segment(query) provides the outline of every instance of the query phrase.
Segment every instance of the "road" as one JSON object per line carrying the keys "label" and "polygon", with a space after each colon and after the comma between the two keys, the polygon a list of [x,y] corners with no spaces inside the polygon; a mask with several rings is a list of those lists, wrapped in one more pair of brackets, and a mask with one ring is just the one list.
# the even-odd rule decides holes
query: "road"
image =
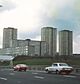
{"label": "road", "polygon": [[0,84],[80,84],[80,75],[59,75],[54,73],[52,74],[48,74],[44,72],[40,71],[33,71],[19,72],[8,69],[1,69],[0,72]]}

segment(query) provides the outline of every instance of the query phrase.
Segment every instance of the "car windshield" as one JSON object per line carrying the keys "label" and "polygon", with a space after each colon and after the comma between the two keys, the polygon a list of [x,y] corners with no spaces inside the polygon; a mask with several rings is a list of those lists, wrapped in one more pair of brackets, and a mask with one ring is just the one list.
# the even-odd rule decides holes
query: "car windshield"
{"label": "car windshield", "polygon": [[61,64],[58,65],[60,66],[67,66],[69,65],[65,63],[61,63]]}

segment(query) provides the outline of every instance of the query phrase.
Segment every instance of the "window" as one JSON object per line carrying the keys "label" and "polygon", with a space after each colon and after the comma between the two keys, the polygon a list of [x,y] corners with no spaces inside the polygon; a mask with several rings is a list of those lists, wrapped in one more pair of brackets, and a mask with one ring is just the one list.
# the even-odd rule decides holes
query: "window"
{"label": "window", "polygon": [[53,66],[59,66],[57,64],[53,64]]}
{"label": "window", "polygon": [[65,63],[61,63],[61,64],[58,65],[60,66],[69,66]]}

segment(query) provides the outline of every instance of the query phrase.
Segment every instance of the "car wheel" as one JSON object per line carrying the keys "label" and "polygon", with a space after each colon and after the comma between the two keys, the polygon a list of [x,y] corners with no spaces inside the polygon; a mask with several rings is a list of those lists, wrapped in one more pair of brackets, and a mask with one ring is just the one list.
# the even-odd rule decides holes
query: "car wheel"
{"label": "car wheel", "polygon": [[48,73],[48,69],[44,70]]}
{"label": "car wheel", "polygon": [[13,70],[16,71],[16,69]]}
{"label": "car wheel", "polygon": [[26,72],[26,69],[23,70]]}
{"label": "car wheel", "polygon": [[20,68],[18,71],[22,71]]}
{"label": "car wheel", "polygon": [[51,73],[52,72],[47,69],[46,71],[47,73]]}
{"label": "car wheel", "polygon": [[60,73],[58,72],[60,71],[56,70],[56,74]]}

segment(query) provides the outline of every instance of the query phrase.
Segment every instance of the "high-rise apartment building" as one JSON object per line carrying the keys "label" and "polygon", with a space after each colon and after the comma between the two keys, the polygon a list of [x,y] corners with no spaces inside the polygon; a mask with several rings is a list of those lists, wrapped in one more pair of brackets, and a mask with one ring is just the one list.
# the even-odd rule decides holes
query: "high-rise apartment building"
{"label": "high-rise apartment building", "polygon": [[41,29],[41,41],[46,41],[46,42],[48,45],[48,55],[51,56],[55,56],[57,48],[57,29],[52,27],[45,27]]}
{"label": "high-rise apartment building", "polygon": [[72,55],[73,51],[73,35],[72,31],[66,30],[61,30],[63,31],[59,31],[59,55],[63,56],[63,55],[67,56],[65,55],[69,56]]}
{"label": "high-rise apartment building", "polygon": [[13,38],[15,40],[17,40],[17,29],[9,27],[8,28],[4,28],[3,31],[3,48],[8,48],[12,47],[12,42]]}

